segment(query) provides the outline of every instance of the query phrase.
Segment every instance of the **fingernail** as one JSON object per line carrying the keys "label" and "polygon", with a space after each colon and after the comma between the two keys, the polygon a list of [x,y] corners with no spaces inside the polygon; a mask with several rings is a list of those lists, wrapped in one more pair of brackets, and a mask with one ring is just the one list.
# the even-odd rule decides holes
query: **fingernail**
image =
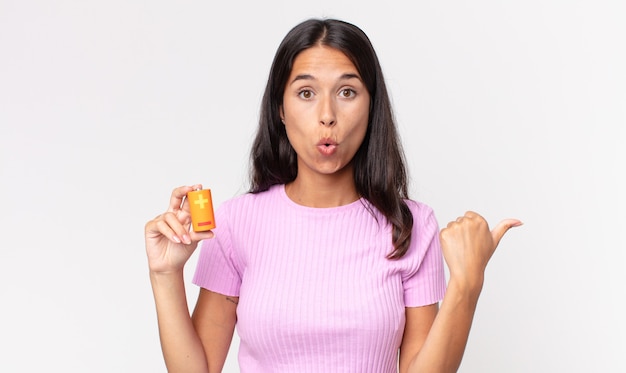
{"label": "fingernail", "polygon": [[183,238],[184,243],[186,244],[190,244],[191,242],[190,237],[188,235],[184,235]]}
{"label": "fingernail", "polygon": [[175,235],[173,236],[172,237],[173,241],[175,241],[177,243],[181,243],[180,239]]}

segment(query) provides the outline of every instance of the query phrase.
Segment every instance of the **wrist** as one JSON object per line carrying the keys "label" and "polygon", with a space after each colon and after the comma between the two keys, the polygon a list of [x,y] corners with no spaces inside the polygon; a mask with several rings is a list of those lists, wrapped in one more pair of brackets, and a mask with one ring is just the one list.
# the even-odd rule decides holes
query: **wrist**
{"label": "wrist", "polygon": [[465,278],[463,279],[453,276],[450,277],[447,288],[447,293],[451,292],[464,299],[473,300],[477,300],[482,290],[484,282],[484,276],[479,277],[470,279]]}
{"label": "wrist", "polygon": [[167,271],[158,271],[150,270],[149,273],[150,279],[152,283],[161,283],[176,282],[184,279],[184,274],[182,268],[181,270]]}

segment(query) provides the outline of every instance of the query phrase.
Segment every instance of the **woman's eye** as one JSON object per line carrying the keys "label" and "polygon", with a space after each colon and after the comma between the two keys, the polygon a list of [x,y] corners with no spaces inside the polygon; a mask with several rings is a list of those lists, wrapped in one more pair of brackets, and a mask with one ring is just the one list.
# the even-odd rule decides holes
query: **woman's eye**
{"label": "woman's eye", "polygon": [[345,98],[349,98],[353,97],[356,93],[354,90],[350,89],[343,89],[342,91],[341,89],[340,95]]}
{"label": "woman's eye", "polygon": [[312,98],[313,94],[310,90],[303,90],[299,92],[299,95],[301,98],[308,99]]}

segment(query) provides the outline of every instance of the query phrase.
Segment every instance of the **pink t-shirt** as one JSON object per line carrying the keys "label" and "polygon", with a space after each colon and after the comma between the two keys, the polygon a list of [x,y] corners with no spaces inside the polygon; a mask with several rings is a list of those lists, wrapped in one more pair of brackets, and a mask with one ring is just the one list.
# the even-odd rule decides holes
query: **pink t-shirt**
{"label": "pink t-shirt", "polygon": [[406,255],[397,261],[385,258],[393,250],[390,226],[384,217],[365,200],[334,208],[312,208],[299,205],[289,199],[282,184],[262,193],[241,195],[222,204],[216,213],[215,238],[203,242],[193,283],[224,295],[239,296],[237,331],[240,338],[239,357],[240,371],[245,373],[280,372],[377,372],[396,372],[398,352],[405,324],[405,308],[432,304],[442,300],[445,290],[445,277],[438,235],[438,225],[431,208],[415,201],[406,201],[414,216],[411,246]]}

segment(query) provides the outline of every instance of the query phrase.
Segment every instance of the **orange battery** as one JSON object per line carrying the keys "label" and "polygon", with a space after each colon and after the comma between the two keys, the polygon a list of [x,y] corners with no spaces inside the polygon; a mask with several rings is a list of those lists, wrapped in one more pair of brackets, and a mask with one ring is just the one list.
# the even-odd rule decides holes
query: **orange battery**
{"label": "orange battery", "polygon": [[189,203],[192,223],[194,231],[198,232],[211,230],[216,227],[215,223],[213,207],[211,193],[210,189],[205,189],[201,190],[196,190],[187,193],[187,198]]}

